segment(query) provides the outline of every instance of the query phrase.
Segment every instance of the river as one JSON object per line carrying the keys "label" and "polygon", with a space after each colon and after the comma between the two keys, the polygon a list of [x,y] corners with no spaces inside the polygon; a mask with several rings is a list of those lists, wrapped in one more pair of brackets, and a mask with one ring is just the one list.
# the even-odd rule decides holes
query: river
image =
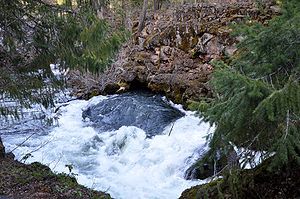
{"label": "river", "polygon": [[[33,119],[31,113],[35,110],[27,110],[23,119],[14,124],[9,124],[2,121],[0,127],[1,135],[7,151],[13,150],[18,160],[28,163],[38,161],[49,166],[53,171],[70,173],[68,165],[72,165],[71,173],[76,176],[79,183],[91,188],[108,192],[115,199],[173,199],[178,198],[183,190],[197,184],[202,181],[190,181],[184,179],[184,174],[188,167],[207,150],[205,146],[205,137],[210,131],[209,124],[201,123],[199,118],[194,116],[194,112],[184,111],[180,105],[175,105],[167,101],[164,97],[146,92],[137,91],[119,95],[103,96],[97,96],[87,100],[72,100],[67,103],[68,99],[58,101],[56,113],[46,110],[46,116],[54,116],[58,118],[56,124],[51,127],[43,126],[38,119]],[[27,159],[23,157],[30,152]]]}

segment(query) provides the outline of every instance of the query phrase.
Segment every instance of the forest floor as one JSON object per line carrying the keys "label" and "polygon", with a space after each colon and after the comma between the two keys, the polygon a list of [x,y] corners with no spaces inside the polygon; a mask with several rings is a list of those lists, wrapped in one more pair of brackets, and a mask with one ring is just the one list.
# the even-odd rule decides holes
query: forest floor
{"label": "forest floor", "polygon": [[37,162],[27,165],[13,159],[12,155],[6,155],[6,158],[0,158],[0,198],[3,199],[51,199],[62,199],[66,198],[71,199],[75,198],[110,199],[110,195],[103,192],[92,190],[78,184],[75,178],[68,174],[63,173],[61,174],[56,174],[51,171],[50,168]]}

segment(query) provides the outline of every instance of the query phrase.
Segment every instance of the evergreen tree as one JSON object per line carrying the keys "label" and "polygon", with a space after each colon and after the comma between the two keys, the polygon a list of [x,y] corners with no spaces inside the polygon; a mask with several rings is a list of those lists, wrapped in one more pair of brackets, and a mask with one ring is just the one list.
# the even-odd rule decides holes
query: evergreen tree
{"label": "evergreen tree", "polygon": [[121,44],[125,41],[126,35],[123,26],[118,29],[113,29],[107,24],[105,20],[97,18],[97,8],[94,7],[95,0],[76,1],[65,0],[63,4],[59,5],[40,0],[13,0],[9,1],[0,1],[0,97],[0,117],[10,115],[15,118],[19,117],[17,108],[3,103],[4,99],[11,99],[19,102],[20,107],[30,108],[32,104],[37,103],[44,105],[46,108],[53,105],[53,92],[57,89],[61,89],[65,86],[62,81],[58,81],[51,72],[49,65],[51,63],[60,63],[61,67],[68,67],[96,73],[103,72],[106,67],[110,65]]}
{"label": "evergreen tree", "polygon": [[216,159],[221,155],[227,154],[234,147],[246,149],[241,155],[244,160],[253,163],[254,159],[252,152],[255,151],[264,154],[264,159],[273,155],[271,168],[279,168],[293,161],[297,161],[300,165],[300,41],[300,2],[297,0],[282,1],[281,10],[281,15],[270,20],[267,26],[251,21],[244,24],[237,25],[235,35],[240,35],[245,38],[238,45],[239,53],[238,57],[233,58],[229,63],[219,62],[215,64],[218,69],[213,73],[210,82],[215,92],[215,98],[212,102],[205,101],[192,103],[191,107],[199,111],[199,114],[203,119],[216,127],[215,132],[209,136],[209,145],[211,149],[205,157],[207,159]]}

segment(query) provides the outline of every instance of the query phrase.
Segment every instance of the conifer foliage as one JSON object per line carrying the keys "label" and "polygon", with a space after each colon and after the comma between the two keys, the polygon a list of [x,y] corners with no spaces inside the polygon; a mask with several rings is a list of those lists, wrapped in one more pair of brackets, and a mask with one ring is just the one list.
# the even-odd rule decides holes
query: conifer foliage
{"label": "conifer foliage", "polygon": [[288,1],[282,1],[281,10],[281,15],[270,20],[267,26],[252,21],[242,24],[237,25],[235,35],[240,35],[245,38],[238,44],[239,53],[238,57],[233,58],[229,63],[219,62],[215,64],[218,68],[213,74],[210,82],[215,92],[215,98],[212,102],[208,103],[204,101],[199,103],[193,103],[191,107],[198,110],[204,121],[217,125],[215,131],[209,138],[211,150],[205,158],[215,159],[221,154],[225,154],[235,146],[238,148],[243,149],[241,155],[244,160],[253,163],[254,159],[253,155],[253,151],[263,154],[265,158],[273,156],[272,160],[271,168],[275,169],[285,165],[292,161],[297,161],[300,165],[300,2],[297,0],[290,0]]}
{"label": "conifer foliage", "polygon": [[94,0],[80,0],[74,1],[68,0],[64,0],[62,5],[55,4],[56,1],[30,0],[2,0],[0,3],[0,116],[14,115],[17,119],[19,115],[16,107],[8,106],[2,101],[5,99],[17,100],[21,107],[29,108],[32,104],[36,103],[43,104],[46,108],[53,105],[53,94],[54,90],[63,88],[63,82],[55,78],[50,69],[49,63],[59,63],[61,67],[68,67],[96,73],[103,72],[106,67],[110,65],[121,44],[125,41],[126,35],[123,27],[113,29],[106,23],[105,19],[100,19],[97,15],[97,11],[94,6]]}

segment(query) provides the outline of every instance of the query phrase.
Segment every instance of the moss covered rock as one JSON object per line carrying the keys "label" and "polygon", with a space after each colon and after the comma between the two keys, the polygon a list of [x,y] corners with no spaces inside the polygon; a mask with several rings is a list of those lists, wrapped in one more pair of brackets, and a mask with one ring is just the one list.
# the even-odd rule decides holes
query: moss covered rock
{"label": "moss covered rock", "polygon": [[296,161],[277,170],[270,170],[270,160],[266,160],[261,164],[254,169],[244,170],[227,170],[222,179],[216,180],[209,183],[192,187],[186,190],[181,194],[180,199],[191,199],[198,198],[196,199],[207,198],[213,199],[216,198],[241,198],[246,199],[269,198],[275,199],[288,198],[298,198],[300,194],[300,169]]}

